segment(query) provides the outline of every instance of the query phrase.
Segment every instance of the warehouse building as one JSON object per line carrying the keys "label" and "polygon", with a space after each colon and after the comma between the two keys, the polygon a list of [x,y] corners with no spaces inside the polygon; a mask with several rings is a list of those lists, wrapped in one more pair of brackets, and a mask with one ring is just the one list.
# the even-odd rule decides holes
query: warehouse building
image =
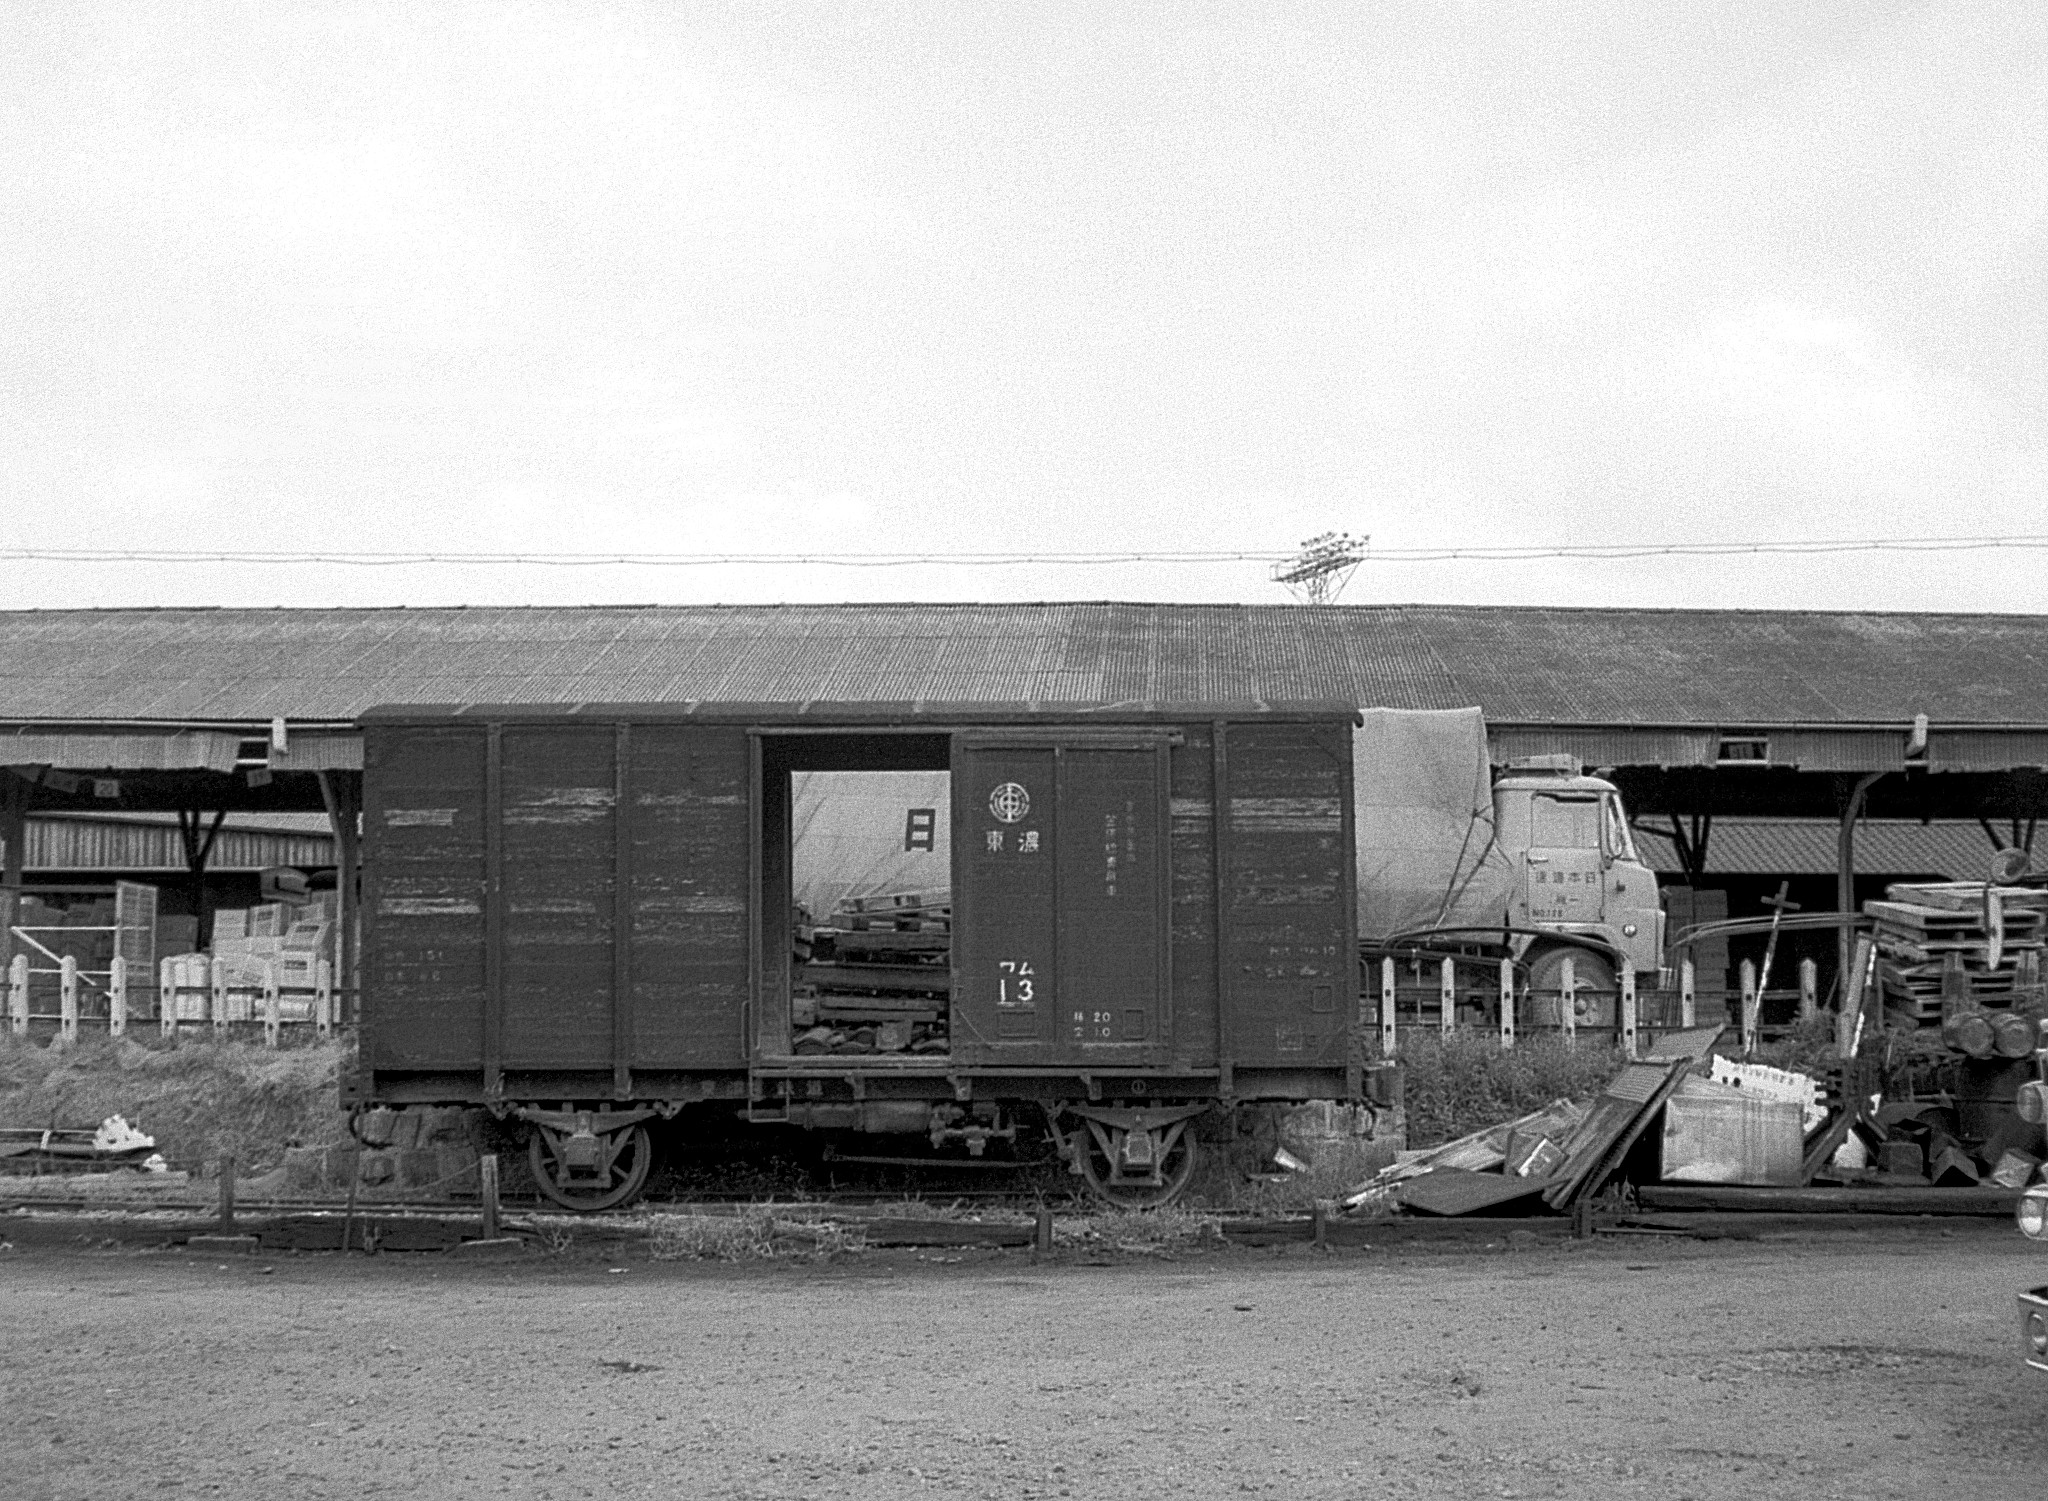
{"label": "warehouse building", "polygon": [[[1805,905],[1852,904],[1888,877],[1970,874],[1967,846],[2030,845],[2048,790],[2048,616],[1552,609],[1526,607],[1099,604],[248,610],[73,610],[0,613],[0,830],[9,887],[36,874],[31,831],[89,814],[170,818],[188,877],[218,868],[231,818],[318,815],[334,828],[330,858],[348,889],[361,793],[361,715],[378,705],[587,703],[948,705],[1000,707],[1256,705],[1317,700],[1418,709],[1482,707],[1497,761],[1562,750],[1610,773],[1672,873],[1677,916],[1708,915],[1691,893],[1719,892],[1729,913],[1751,910],[1757,884],[1797,877]],[[1741,869],[1756,829],[1786,830],[1781,871]],[[1941,828],[1913,855],[1893,851],[1886,829]],[[1834,860],[1817,871],[1816,837]]]}

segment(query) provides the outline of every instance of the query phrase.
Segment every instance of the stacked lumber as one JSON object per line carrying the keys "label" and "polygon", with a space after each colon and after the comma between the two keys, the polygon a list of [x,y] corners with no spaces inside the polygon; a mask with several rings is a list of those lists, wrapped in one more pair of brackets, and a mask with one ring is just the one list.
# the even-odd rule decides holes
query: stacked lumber
{"label": "stacked lumber", "polygon": [[937,889],[844,899],[825,923],[800,935],[799,957],[792,994],[793,1051],[800,1056],[885,1053],[944,1054],[949,1050],[948,1025],[952,992],[950,891]]}
{"label": "stacked lumber", "polygon": [[1991,887],[1979,882],[1896,883],[1887,887],[1886,900],[1865,902],[1864,912],[1873,919],[1880,981],[1890,1007],[1919,1022],[1937,1024],[1962,1006],[2007,1008],[2038,994],[2048,912],[2048,891],[2016,887]]}

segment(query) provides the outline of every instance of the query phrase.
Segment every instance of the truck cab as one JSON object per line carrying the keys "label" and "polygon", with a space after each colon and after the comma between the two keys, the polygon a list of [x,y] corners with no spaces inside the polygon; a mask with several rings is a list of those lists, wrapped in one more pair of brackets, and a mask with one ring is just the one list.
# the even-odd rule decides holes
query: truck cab
{"label": "truck cab", "polygon": [[1655,875],[1637,854],[1619,791],[1611,782],[1585,774],[1576,756],[1561,754],[1530,757],[1510,762],[1493,784],[1497,844],[1514,870],[1508,920],[1515,926],[1586,935],[1612,948],[1639,974],[1656,974],[1664,959],[1664,922]]}

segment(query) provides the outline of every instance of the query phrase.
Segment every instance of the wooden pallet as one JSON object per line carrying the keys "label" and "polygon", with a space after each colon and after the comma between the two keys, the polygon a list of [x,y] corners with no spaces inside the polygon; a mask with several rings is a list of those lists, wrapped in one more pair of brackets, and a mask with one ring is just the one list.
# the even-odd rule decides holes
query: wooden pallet
{"label": "wooden pallet", "polygon": [[950,932],[915,932],[868,930],[838,934],[833,946],[839,954],[885,954],[903,956],[941,956],[949,953],[952,945]]}
{"label": "wooden pallet", "polygon": [[[1986,886],[1978,882],[1947,882],[1943,883],[1891,883],[1885,891],[1890,902],[1962,913],[1982,913]],[[1993,889],[2009,917],[2024,911],[2048,912],[2048,890],[2026,887],[1999,886]]]}
{"label": "wooden pallet", "polygon": [[952,982],[950,971],[933,966],[890,965],[808,964],[800,967],[799,982],[816,988],[820,1004],[828,1004],[828,997],[835,998],[857,992],[951,996]]}
{"label": "wooden pallet", "polygon": [[[1879,928],[1932,937],[1986,936],[1981,908],[1971,911],[1891,901],[1872,900],[1864,903],[1864,911],[1876,920]],[[2047,915],[2038,910],[2009,910],[2004,914],[2005,932],[2010,939],[2022,940],[2040,935]]]}

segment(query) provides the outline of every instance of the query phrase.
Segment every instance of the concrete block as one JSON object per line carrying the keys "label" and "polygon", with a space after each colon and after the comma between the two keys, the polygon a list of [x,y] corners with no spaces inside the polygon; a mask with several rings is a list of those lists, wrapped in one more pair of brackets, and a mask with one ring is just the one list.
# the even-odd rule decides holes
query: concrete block
{"label": "concrete block", "polygon": [[393,1124],[391,1148],[401,1152],[415,1148],[419,1142],[421,1129],[427,1112],[411,1108],[397,1111]]}
{"label": "concrete block", "polygon": [[364,1151],[361,1158],[360,1180],[364,1185],[377,1186],[390,1182],[397,1174],[395,1154],[389,1151]]}
{"label": "concrete block", "polygon": [[253,1235],[194,1234],[188,1237],[185,1243],[187,1250],[212,1254],[254,1254],[260,1247],[259,1238]]}
{"label": "concrete block", "polygon": [[436,1182],[441,1175],[439,1152],[436,1148],[415,1146],[397,1151],[398,1176],[401,1186],[408,1188],[447,1187]]}
{"label": "concrete block", "polygon": [[448,1193],[473,1192],[478,1190],[480,1181],[478,1166],[480,1154],[466,1142],[438,1144],[434,1149],[437,1162],[436,1176],[441,1182],[441,1188]]}
{"label": "concrete block", "polygon": [[469,1141],[470,1134],[466,1111],[459,1107],[438,1107],[427,1112],[427,1119],[422,1127],[420,1141],[421,1145],[461,1144]]}

